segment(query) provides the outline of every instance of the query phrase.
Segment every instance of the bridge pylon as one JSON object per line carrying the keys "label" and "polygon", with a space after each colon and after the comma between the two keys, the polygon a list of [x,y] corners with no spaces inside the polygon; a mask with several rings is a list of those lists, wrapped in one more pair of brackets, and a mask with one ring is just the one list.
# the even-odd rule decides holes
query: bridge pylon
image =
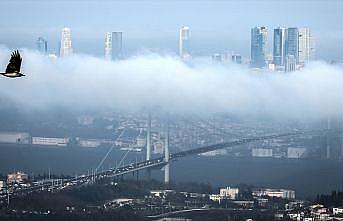
{"label": "bridge pylon", "polygon": [[166,163],[165,167],[164,168],[164,181],[166,185],[167,183],[168,185],[170,176],[169,171],[170,173],[169,157],[170,156],[169,153],[169,128],[167,134],[167,136],[166,137],[164,151],[165,155],[164,160]]}
{"label": "bridge pylon", "polygon": [[[147,124],[147,128],[146,145],[146,159],[147,161],[151,159],[151,114],[149,111],[148,115]],[[151,176],[151,172],[149,168],[147,170],[147,177],[149,180]]]}

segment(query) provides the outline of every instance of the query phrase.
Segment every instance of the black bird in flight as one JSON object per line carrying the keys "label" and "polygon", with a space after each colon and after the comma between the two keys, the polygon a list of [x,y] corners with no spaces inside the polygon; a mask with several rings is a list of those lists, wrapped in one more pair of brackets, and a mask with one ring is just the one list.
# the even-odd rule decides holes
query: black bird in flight
{"label": "black bird in flight", "polygon": [[22,59],[20,55],[18,50],[12,52],[10,60],[8,65],[7,66],[5,73],[0,73],[2,75],[6,77],[13,78],[25,76],[24,74],[20,73],[21,63],[22,63]]}

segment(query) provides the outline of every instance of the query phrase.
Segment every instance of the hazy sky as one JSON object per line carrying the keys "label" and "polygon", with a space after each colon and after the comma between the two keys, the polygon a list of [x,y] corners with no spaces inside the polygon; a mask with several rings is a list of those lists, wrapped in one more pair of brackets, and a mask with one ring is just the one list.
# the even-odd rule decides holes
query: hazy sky
{"label": "hazy sky", "polygon": [[317,44],[317,57],[327,59],[341,59],[343,48],[343,1],[337,0],[297,0],[221,1],[192,0],[186,1],[97,1],[93,0],[77,1],[55,0],[44,1],[36,0],[0,0],[1,11],[0,16],[0,43],[12,48],[22,47],[35,48],[35,41],[38,36],[42,36],[47,39],[51,48],[57,48],[60,37],[60,31],[63,26],[71,27],[74,51],[81,53],[87,53],[102,56],[103,50],[104,32],[109,31],[123,31],[125,52],[129,54],[143,48],[161,49],[176,53],[178,49],[178,28],[184,24],[190,26],[192,39],[191,46],[194,55],[205,55],[222,51],[234,51],[248,57],[250,48],[250,28],[257,25],[266,25],[271,30],[269,34],[269,41],[272,42],[272,29],[277,26],[309,26],[313,31]]}

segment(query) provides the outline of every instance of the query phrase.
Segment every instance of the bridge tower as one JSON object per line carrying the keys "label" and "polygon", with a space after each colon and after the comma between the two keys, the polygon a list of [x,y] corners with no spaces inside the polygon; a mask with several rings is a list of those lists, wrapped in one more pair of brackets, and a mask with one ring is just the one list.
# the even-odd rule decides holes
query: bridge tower
{"label": "bridge tower", "polygon": [[[146,159],[147,161],[151,159],[151,113],[149,111],[148,117],[147,124],[147,128],[146,145]],[[151,175],[151,171],[148,167],[147,172],[147,178],[150,179]]]}
{"label": "bridge tower", "polygon": [[149,112],[148,116],[147,125],[147,129],[146,146],[146,160],[150,160],[151,158],[151,115]]}
{"label": "bridge tower", "polygon": [[331,132],[330,134],[331,126],[331,121],[330,117],[328,117],[327,122],[327,127],[326,142],[326,158],[329,159],[330,159],[331,145],[330,146],[331,136]]}
{"label": "bridge tower", "polygon": [[166,163],[165,167],[164,168],[164,180],[165,184],[168,184],[169,182],[169,175],[170,177],[169,172],[170,172],[169,157],[169,128],[167,134],[167,136],[166,137],[164,153],[165,153],[165,159],[164,159]]}

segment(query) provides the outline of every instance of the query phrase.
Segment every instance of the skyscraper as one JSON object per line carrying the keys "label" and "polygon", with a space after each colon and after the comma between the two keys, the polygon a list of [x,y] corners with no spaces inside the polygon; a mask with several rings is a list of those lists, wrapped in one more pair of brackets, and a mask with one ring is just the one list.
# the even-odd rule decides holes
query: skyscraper
{"label": "skyscraper", "polygon": [[311,59],[313,58],[315,50],[314,44],[314,40],[310,30],[308,27],[302,27],[304,28],[299,28],[298,42],[298,46],[299,50],[298,51],[298,60],[299,64],[304,65],[310,62]]}
{"label": "skyscraper", "polygon": [[293,55],[296,61],[297,64],[298,62],[298,32],[298,28],[287,28],[286,31],[285,54],[286,57],[290,55]]}
{"label": "skyscraper", "polygon": [[60,51],[60,56],[65,57],[65,56],[69,56],[73,54],[72,44],[71,37],[71,33],[69,28],[68,27],[64,27],[62,30],[61,36]]}
{"label": "skyscraper", "polygon": [[122,32],[112,32],[112,59],[121,59],[123,58],[123,54],[122,49],[123,51],[122,36]]}
{"label": "skyscraper", "polygon": [[123,51],[122,38],[122,32],[106,32],[105,35],[105,59],[108,60],[112,60],[112,59],[116,60],[121,59],[123,58],[123,54],[122,49]]}
{"label": "skyscraper", "polygon": [[190,42],[189,44],[190,38],[190,31],[189,27],[185,26],[182,26],[179,31],[179,54],[181,58],[185,60],[190,59],[191,55],[190,54]]}
{"label": "skyscraper", "polygon": [[256,27],[251,29],[251,66],[254,68],[264,68],[266,64],[266,52],[267,34],[268,32],[266,27]]}
{"label": "skyscraper", "polygon": [[296,70],[297,66],[297,64],[295,56],[290,54],[291,55],[287,55],[285,61],[285,72],[291,72]]}
{"label": "skyscraper", "polygon": [[45,54],[46,54],[48,49],[47,46],[47,42],[44,38],[40,37],[37,39],[36,46],[37,44],[37,49],[40,53]]}
{"label": "skyscraper", "polygon": [[105,46],[104,44],[105,52],[105,60],[112,60],[112,33],[108,32],[106,32],[105,35]]}
{"label": "skyscraper", "polygon": [[284,65],[285,57],[285,43],[286,39],[285,32],[285,28],[281,28],[279,27],[275,29],[274,28],[274,33],[273,52],[273,63],[277,66],[282,66]]}

